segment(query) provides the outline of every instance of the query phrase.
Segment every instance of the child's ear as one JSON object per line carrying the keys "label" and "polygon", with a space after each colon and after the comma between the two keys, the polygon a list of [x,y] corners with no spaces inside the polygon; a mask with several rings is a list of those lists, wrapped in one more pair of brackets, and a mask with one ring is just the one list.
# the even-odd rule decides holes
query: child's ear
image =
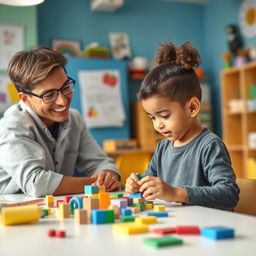
{"label": "child's ear", "polygon": [[189,111],[191,117],[196,117],[198,114],[200,110],[200,104],[201,106],[199,99],[196,97],[192,97],[189,101],[188,105]]}
{"label": "child's ear", "polygon": [[22,101],[29,106],[31,106],[30,97],[29,98],[28,94],[21,92],[19,92],[18,95],[21,101]]}

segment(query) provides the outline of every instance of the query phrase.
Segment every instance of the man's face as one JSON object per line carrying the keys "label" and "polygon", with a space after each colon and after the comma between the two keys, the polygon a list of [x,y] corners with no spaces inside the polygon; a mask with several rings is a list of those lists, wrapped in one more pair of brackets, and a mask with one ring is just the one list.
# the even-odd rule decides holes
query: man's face
{"label": "man's face", "polygon": [[[69,109],[71,102],[73,94],[72,93],[68,95],[64,96],[60,90],[58,96],[56,100],[47,104],[40,98],[24,93],[19,93],[21,99],[34,110],[35,113],[40,117],[47,127],[51,127],[56,122],[63,122],[67,120],[69,115]],[[37,84],[35,88],[31,92],[38,95],[42,95],[46,92],[53,90],[57,90],[63,87],[68,80],[68,78],[63,68],[59,68],[51,73],[45,80]]]}

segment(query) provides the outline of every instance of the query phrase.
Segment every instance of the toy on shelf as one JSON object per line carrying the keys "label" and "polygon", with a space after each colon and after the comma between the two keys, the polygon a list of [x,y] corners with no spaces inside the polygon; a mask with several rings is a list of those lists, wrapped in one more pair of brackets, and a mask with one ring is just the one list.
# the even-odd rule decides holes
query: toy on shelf
{"label": "toy on shelf", "polygon": [[86,47],[82,54],[82,57],[89,58],[110,58],[110,49],[107,47],[101,47],[98,43],[94,42],[96,43],[92,43]]}
{"label": "toy on shelf", "polygon": [[144,78],[148,71],[149,67],[149,66],[148,62],[146,58],[137,56],[138,57],[134,57],[132,61],[131,61],[129,66],[130,70],[130,78],[133,80],[140,80],[144,79]]}

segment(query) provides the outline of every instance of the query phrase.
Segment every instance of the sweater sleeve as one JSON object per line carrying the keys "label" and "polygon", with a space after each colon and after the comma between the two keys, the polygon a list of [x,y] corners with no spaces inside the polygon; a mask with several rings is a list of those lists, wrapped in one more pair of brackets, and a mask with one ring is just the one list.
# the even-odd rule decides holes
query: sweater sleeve
{"label": "sweater sleeve", "polygon": [[22,127],[22,121],[18,128],[11,122],[5,125],[5,129],[1,129],[2,132],[0,136],[0,162],[1,172],[7,174],[7,175],[3,175],[5,180],[8,175],[10,181],[1,181],[3,185],[1,186],[0,193],[4,194],[11,193],[17,193],[19,189],[25,194],[30,196],[37,197],[53,193],[59,184],[63,176],[63,175],[50,170],[45,170],[46,162],[45,152],[43,149],[35,140],[35,134],[33,134],[32,130]]}
{"label": "sweater sleeve", "polygon": [[184,186],[188,192],[189,200],[188,204],[192,204],[201,205],[209,207],[231,210],[237,205],[239,198],[239,189],[236,183],[236,178],[233,170],[231,164],[230,158],[227,150],[223,142],[218,139],[214,139],[203,148],[201,154],[202,158],[202,167],[206,178],[209,182],[209,186]]}

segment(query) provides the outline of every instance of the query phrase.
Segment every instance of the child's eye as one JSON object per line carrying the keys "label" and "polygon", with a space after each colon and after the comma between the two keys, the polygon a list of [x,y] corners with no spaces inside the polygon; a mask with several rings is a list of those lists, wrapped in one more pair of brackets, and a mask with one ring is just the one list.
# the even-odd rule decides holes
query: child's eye
{"label": "child's eye", "polygon": [[168,119],[170,116],[170,114],[162,116],[161,117],[161,118],[166,119]]}
{"label": "child's eye", "polygon": [[155,117],[149,116],[150,121],[151,120],[155,120]]}

